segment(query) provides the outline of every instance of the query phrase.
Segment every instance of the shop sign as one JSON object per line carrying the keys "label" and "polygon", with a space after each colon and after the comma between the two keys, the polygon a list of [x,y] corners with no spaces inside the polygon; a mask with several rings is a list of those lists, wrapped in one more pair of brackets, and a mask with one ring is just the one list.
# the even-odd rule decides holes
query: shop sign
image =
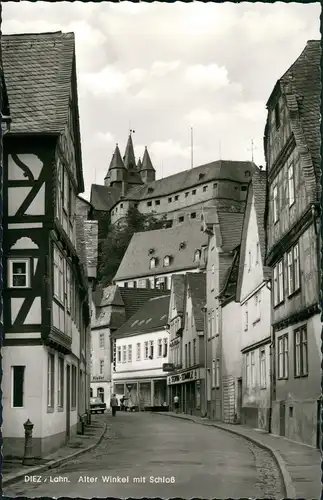
{"label": "shop sign", "polygon": [[93,376],[92,379],[94,381],[99,381],[104,380],[104,376]]}
{"label": "shop sign", "polygon": [[168,385],[178,383],[187,382],[195,380],[198,378],[198,371],[196,370],[190,370],[192,371],[185,372],[180,374],[169,376],[167,380]]}

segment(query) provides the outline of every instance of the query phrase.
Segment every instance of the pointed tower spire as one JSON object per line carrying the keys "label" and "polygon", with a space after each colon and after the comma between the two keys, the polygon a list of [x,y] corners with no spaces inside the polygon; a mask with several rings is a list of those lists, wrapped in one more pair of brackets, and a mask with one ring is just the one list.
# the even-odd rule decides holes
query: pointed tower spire
{"label": "pointed tower spire", "polygon": [[148,150],[146,146],[145,149],[142,162],[141,171],[140,171],[142,179],[145,183],[153,182],[155,179],[155,170],[152,164]]}
{"label": "pointed tower spire", "polygon": [[134,150],[132,138],[132,133],[134,133],[134,130],[130,130],[130,132],[125,150],[124,161],[125,168],[130,170],[136,168],[136,164]]}
{"label": "pointed tower spire", "polygon": [[142,166],[141,158],[139,158],[137,165],[137,171],[139,172],[141,170]]}
{"label": "pointed tower spire", "polygon": [[108,171],[106,176],[104,180],[106,186],[110,186],[114,183],[117,182],[121,182],[123,179],[123,173],[125,170],[125,168],[118,145],[116,143],[116,147],[112,157]]}

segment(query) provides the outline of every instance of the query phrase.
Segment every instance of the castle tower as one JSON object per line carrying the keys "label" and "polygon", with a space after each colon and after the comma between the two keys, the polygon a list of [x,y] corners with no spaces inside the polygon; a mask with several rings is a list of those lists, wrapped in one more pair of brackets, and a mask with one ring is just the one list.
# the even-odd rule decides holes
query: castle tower
{"label": "castle tower", "polygon": [[155,170],[153,166],[148,152],[147,147],[145,147],[145,151],[143,157],[140,173],[142,181],[146,184],[155,181]]}
{"label": "castle tower", "polygon": [[137,169],[138,173],[139,171],[140,173],[142,166],[141,158],[139,158],[136,169]]}
{"label": "castle tower", "polygon": [[130,132],[125,150],[125,154],[123,159],[125,168],[129,171],[131,170],[135,170],[136,168],[136,164],[134,150],[132,138],[131,131]]}
{"label": "castle tower", "polygon": [[126,171],[125,166],[123,162],[119,148],[117,144],[114,152],[112,158],[107,174],[104,180],[104,185],[108,187],[113,186],[122,186],[122,183],[125,179]]}

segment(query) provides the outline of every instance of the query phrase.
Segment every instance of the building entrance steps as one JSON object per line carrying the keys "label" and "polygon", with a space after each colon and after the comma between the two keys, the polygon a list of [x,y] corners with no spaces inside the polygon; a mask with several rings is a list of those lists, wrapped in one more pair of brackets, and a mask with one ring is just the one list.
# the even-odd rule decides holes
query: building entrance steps
{"label": "building entrance steps", "polygon": [[292,441],[280,436],[276,436],[260,430],[249,428],[243,425],[237,424],[225,424],[220,422],[216,422],[206,418],[171,412],[159,413],[161,415],[189,420],[199,424],[211,426],[242,436],[259,446],[268,450],[274,457],[280,469],[285,486],[287,498],[308,499],[320,499],[322,494],[321,472],[321,463],[322,459],[320,451],[316,449],[306,445]]}

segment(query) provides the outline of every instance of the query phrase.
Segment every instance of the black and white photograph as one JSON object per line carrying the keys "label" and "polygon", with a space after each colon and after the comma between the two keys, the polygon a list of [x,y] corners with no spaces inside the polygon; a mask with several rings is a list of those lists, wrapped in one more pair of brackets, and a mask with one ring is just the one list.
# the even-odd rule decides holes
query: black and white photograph
{"label": "black and white photograph", "polygon": [[322,403],[321,272],[322,233],[321,178],[321,3],[201,2],[6,2],[1,5],[0,70],[3,281],[2,302],[2,489],[6,498],[197,498],[312,499],[321,497]]}

